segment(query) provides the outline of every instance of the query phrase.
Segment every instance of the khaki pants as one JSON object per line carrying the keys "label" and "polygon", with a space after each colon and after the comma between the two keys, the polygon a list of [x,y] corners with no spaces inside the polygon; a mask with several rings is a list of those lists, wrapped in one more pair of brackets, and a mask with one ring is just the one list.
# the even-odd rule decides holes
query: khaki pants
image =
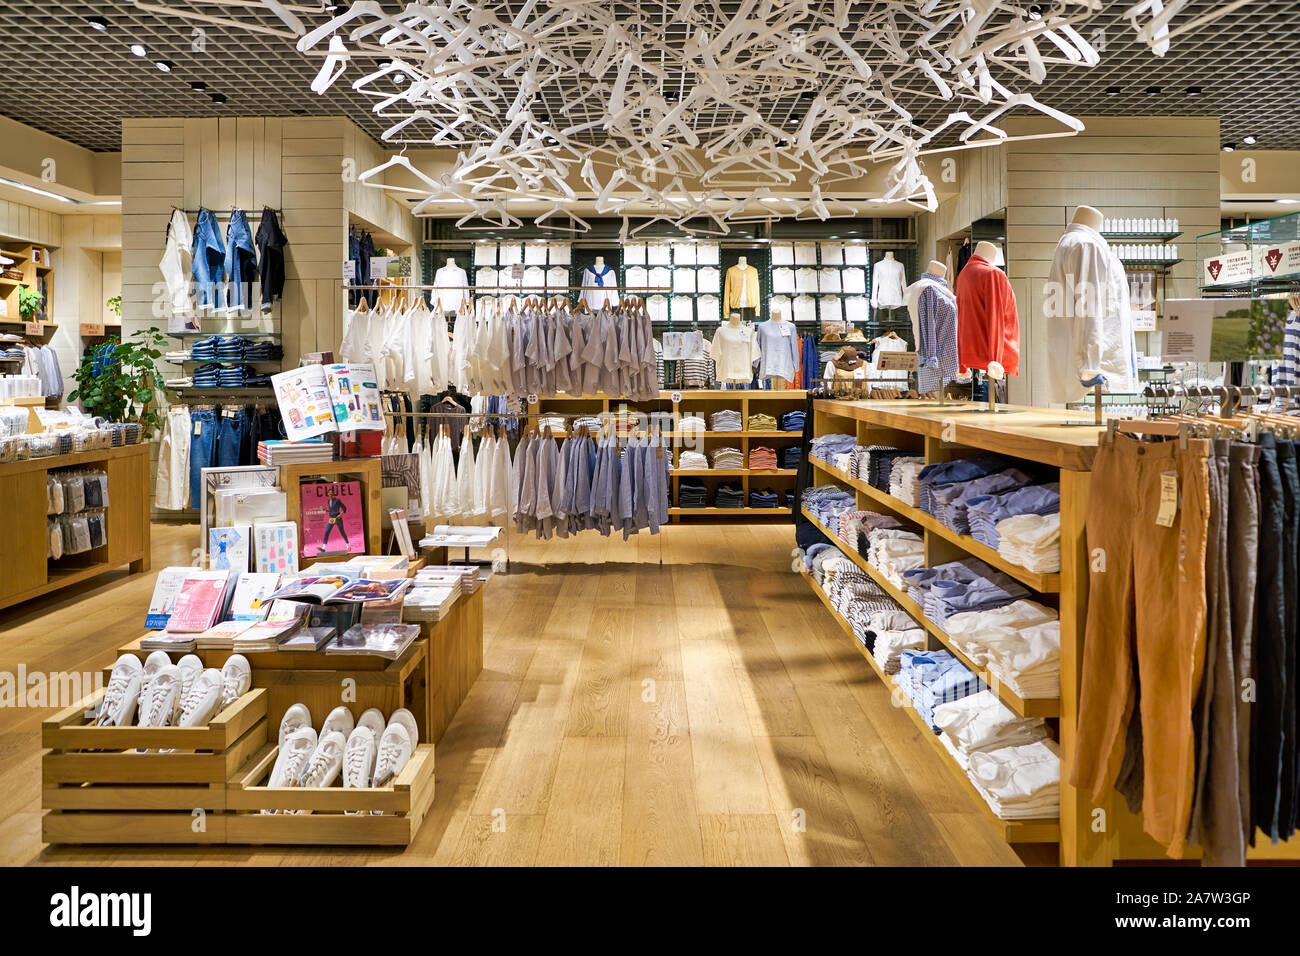
{"label": "khaki pants", "polygon": [[[1076,754],[1070,781],[1100,803],[1112,790],[1123,758],[1128,722],[1137,699],[1143,740],[1144,828],[1175,857],[1182,856],[1194,797],[1196,756],[1193,714],[1203,677],[1206,635],[1206,544],[1209,507],[1208,442],[1193,440],[1181,451],[1177,441],[1146,443],[1119,434],[1112,445],[1100,448],[1093,468],[1087,530],[1091,575]],[[1156,524],[1164,474],[1176,474],[1180,501],[1169,528]]]}

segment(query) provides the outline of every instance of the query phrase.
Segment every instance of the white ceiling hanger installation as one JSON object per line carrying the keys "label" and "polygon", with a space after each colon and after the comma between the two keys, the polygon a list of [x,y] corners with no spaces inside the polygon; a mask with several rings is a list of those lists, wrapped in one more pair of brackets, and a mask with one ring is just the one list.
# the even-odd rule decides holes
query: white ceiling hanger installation
{"label": "white ceiling hanger installation", "polygon": [[[461,222],[519,223],[507,210],[513,201],[545,202],[544,221],[569,211],[580,185],[596,197],[596,213],[624,217],[645,214],[711,235],[727,234],[727,223],[784,215],[808,220],[864,214],[875,203],[906,203],[931,211],[938,205],[924,156],[1013,141],[996,123],[1012,112],[1049,118],[1060,130],[1036,136],[1071,136],[1084,128],[1078,119],[1037,101],[1029,91],[1055,69],[1084,69],[1102,62],[1084,29],[1089,20],[1119,7],[1128,25],[1155,56],[1162,56],[1180,30],[1172,24],[1189,0],[1155,0],[1109,5],[1100,0],[1017,3],[995,0],[667,0],[593,3],[589,0],[460,0],[387,6],[375,0],[317,7],[265,0],[304,54],[324,58],[312,90],[322,94],[348,73],[351,88],[374,99],[373,113],[392,121],[382,139],[396,144],[450,147],[458,151],[452,168],[427,184],[416,214],[465,214]],[[150,11],[243,26],[234,14],[255,0],[144,3]],[[936,100],[952,104],[945,120],[926,129],[907,108]],[[891,164],[883,191],[866,199],[861,180],[879,163]],[[558,109],[544,91],[568,90],[568,101]]]}

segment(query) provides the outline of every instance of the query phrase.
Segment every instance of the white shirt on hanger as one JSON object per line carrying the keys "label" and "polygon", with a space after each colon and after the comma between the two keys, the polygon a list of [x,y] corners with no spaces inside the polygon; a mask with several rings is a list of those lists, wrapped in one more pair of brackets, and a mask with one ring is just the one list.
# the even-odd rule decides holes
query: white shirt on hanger
{"label": "white shirt on hanger", "polygon": [[675,323],[690,323],[694,322],[693,298],[688,295],[674,295],[670,303],[670,318]]}
{"label": "white shirt on hanger", "polygon": [[647,262],[651,265],[668,265],[670,262],[670,247],[667,243],[659,242],[647,244]]}
{"label": "white shirt on hanger", "polygon": [[[553,266],[557,265],[564,266],[568,266],[571,262],[571,247],[569,243],[551,243],[549,247],[549,263]],[[508,448],[507,450],[507,461],[508,459]]]}
{"label": "white shirt on hanger", "polygon": [[684,242],[686,243],[675,243],[671,245],[673,262],[674,265],[696,265],[696,243]]}
{"label": "white shirt on hanger", "polygon": [[[497,286],[498,278],[498,270],[495,268],[485,268],[478,268],[475,274],[475,282],[476,286],[485,290],[490,290],[485,294],[495,294],[493,287]],[[436,301],[432,306],[437,309]]]}
{"label": "white shirt on hanger", "polygon": [[778,268],[773,270],[772,275],[772,289],[774,293],[789,294],[795,293],[795,277],[794,270],[789,268]]}
{"label": "white shirt on hanger", "polygon": [[852,323],[866,323],[869,318],[869,304],[866,297],[848,297],[843,299],[844,316],[846,321]]}
{"label": "white shirt on hanger", "polygon": [[795,274],[795,291],[802,293],[809,293],[818,291],[818,281],[817,270],[810,268],[799,268]]}
{"label": "white shirt on hanger", "polygon": [[434,310],[446,312],[458,309],[468,294],[463,288],[469,285],[468,275],[464,269],[458,266],[449,266],[445,265],[436,271],[433,283],[435,287],[432,296]]}
{"label": "white shirt on hanger", "polygon": [[824,268],[819,271],[818,277],[819,289],[822,292],[841,292],[841,279],[840,274],[841,270],[834,268]]}
{"label": "white shirt on hanger", "polygon": [[817,260],[816,245],[813,243],[796,243],[794,247],[795,265],[817,265]]}
{"label": "white shirt on hanger", "polygon": [[866,295],[866,270],[858,268],[847,268],[841,270],[842,292]]}
{"label": "white shirt on hanger", "polygon": [[545,265],[547,261],[547,244],[543,242],[530,242],[525,245],[524,252],[524,265]]}
{"label": "white shirt on hanger", "polygon": [[627,243],[623,249],[623,260],[625,266],[634,265],[645,265],[647,262],[647,249],[645,243]]}
{"label": "white shirt on hanger", "polygon": [[820,316],[822,321],[840,322],[844,320],[844,315],[840,298],[836,296],[824,296],[820,298]]}
{"label": "white shirt on hanger", "polygon": [[794,320],[798,322],[816,322],[816,303],[813,297],[808,295],[799,295],[793,299],[792,308]]}
{"label": "white shirt on hanger", "polygon": [[717,295],[703,295],[696,300],[697,312],[697,318],[700,323],[711,323],[715,324],[720,321],[720,301]]}
{"label": "white shirt on hanger", "polygon": [[696,290],[696,278],[695,269],[691,268],[679,268],[672,271],[672,288],[675,293],[694,293]]}
{"label": "white shirt on hanger", "polygon": [[873,266],[871,305],[880,308],[895,308],[905,306],[907,282],[903,263],[895,259],[883,258]]}
{"label": "white shirt on hanger", "polygon": [[554,266],[547,271],[546,278],[546,285],[548,290],[555,291],[564,291],[568,285],[569,277],[567,267],[561,266]]}
{"label": "white shirt on hanger", "polygon": [[781,243],[772,245],[771,250],[771,261],[773,266],[794,266],[794,249],[793,245]]}
{"label": "white shirt on hanger", "polygon": [[865,245],[856,243],[845,244],[844,253],[844,265],[857,265],[866,266],[868,263],[868,250]]}
{"label": "white shirt on hanger", "polygon": [[842,265],[844,260],[844,246],[840,243],[820,243],[820,250],[821,263],[824,265]]}
{"label": "white shirt on hanger", "polygon": [[697,253],[697,263],[700,265],[718,265],[720,261],[720,246],[716,243],[705,242],[698,244]]}
{"label": "white shirt on hanger", "polygon": [[475,243],[474,252],[474,266],[495,266],[498,264],[497,255],[497,248],[495,243],[483,242]]}
{"label": "white shirt on hanger", "polygon": [[721,289],[719,268],[713,267],[705,267],[697,270],[696,278],[697,282],[697,292],[719,294]]}

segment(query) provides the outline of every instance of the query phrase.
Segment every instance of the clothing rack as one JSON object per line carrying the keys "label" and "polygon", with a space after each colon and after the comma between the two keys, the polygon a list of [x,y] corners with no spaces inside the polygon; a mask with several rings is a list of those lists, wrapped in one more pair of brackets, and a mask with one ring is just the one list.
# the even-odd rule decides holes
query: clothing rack
{"label": "clothing rack", "polygon": [[343,291],[390,291],[403,289],[416,291],[433,290],[452,292],[457,291],[500,292],[512,293],[523,292],[599,291],[610,291],[671,294],[671,287],[612,286],[572,286],[558,287],[498,286],[440,286],[425,284],[367,284],[365,285],[343,285]]}
{"label": "clothing rack", "polygon": [[244,208],[236,205],[227,210],[220,210],[209,207],[202,207],[195,209],[182,208],[177,206],[172,206],[173,210],[179,211],[188,215],[196,215],[203,211],[205,211],[215,216],[228,216],[237,211],[242,211],[247,215],[250,208],[257,208],[258,212],[268,209],[278,216],[281,215],[281,210],[277,208],[266,206]]}

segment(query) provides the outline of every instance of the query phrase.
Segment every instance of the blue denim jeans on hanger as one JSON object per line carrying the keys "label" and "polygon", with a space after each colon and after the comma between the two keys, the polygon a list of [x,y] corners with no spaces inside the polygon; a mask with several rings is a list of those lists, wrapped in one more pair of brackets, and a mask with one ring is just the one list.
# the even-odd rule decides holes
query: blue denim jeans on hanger
{"label": "blue denim jeans on hanger", "polygon": [[246,409],[241,407],[233,409],[223,409],[218,425],[217,432],[218,437],[214,464],[219,467],[235,467],[241,465],[244,445],[251,423]]}
{"label": "blue denim jeans on hanger", "polygon": [[216,411],[212,409],[196,409],[191,412],[190,479],[191,508],[199,509],[202,501],[202,468],[216,466],[215,460],[218,440],[218,424]]}
{"label": "blue denim jeans on hanger", "polygon": [[211,211],[201,208],[196,222],[192,252],[192,273],[195,280],[198,306],[199,310],[215,308],[218,304],[218,291],[224,282],[225,261],[226,257],[225,248],[215,217]]}
{"label": "blue denim jeans on hanger", "polygon": [[227,228],[224,268],[229,281],[229,287],[226,305],[232,309],[246,310],[250,308],[252,300],[251,285],[257,274],[256,258],[251,231],[248,224],[246,214],[243,210],[234,210]]}

